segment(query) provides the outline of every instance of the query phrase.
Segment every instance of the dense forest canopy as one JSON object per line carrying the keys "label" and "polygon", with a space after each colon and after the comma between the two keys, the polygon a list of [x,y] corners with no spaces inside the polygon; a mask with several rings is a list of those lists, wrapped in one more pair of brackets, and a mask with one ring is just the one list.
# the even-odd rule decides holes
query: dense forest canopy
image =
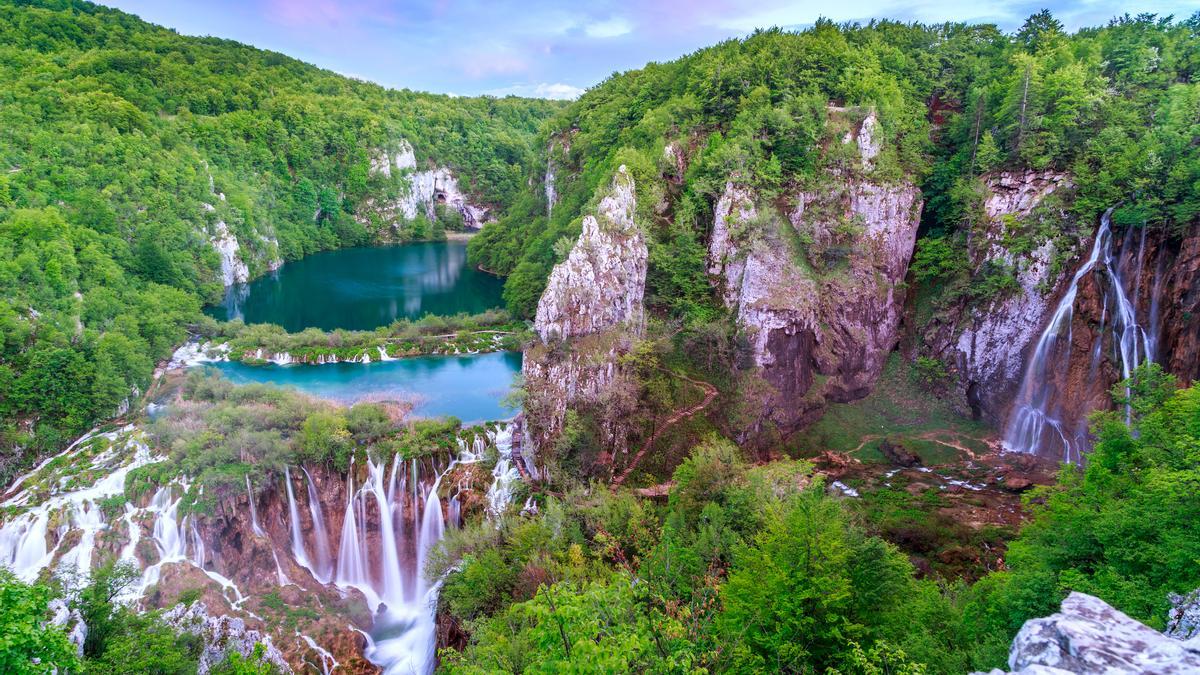
{"label": "dense forest canopy", "polygon": [[397,178],[371,174],[372,153],[408,141],[420,163],[451,167],[481,203],[500,206],[518,193],[535,153],[531,141],[541,122],[561,105],[541,100],[452,97],[391,90],[326,71],[285,56],[222,39],[186,37],[115,10],[72,0],[0,3],[0,211],[0,446],[0,483],[35,455],[62,445],[148,387],[153,364],[185,338],[184,326],[198,318],[201,304],[221,297],[220,258],[209,241],[219,220],[242,242],[251,273],[262,273],[270,260],[292,260],[320,250],[371,243],[383,236],[352,216],[362,200],[393,195],[403,188]]}
{"label": "dense forest canopy", "polygon": [[[959,258],[973,211],[979,208],[979,177],[985,172],[1026,167],[1059,169],[1073,174],[1080,191],[1073,207],[1088,223],[1107,207],[1119,204],[1117,223],[1183,228],[1200,214],[1200,150],[1193,141],[1200,129],[1200,13],[1186,20],[1148,15],[1118,17],[1105,26],[1067,34],[1048,11],[1033,15],[1016,34],[1006,34],[992,25],[872,23],[839,25],[823,20],[799,34],[772,29],[705,49],[675,61],[612,76],[555,116],[548,140],[552,163],[565,169],[556,186],[560,205],[548,212],[540,184],[520,198],[502,221],[472,244],[474,257],[488,268],[510,274],[505,296],[511,310],[531,315],[552,264],[561,258],[554,243],[578,233],[580,208],[620,162],[633,168],[654,238],[648,295],[678,315],[700,318],[709,295],[703,277],[702,245],[716,200],[729,176],[737,175],[767,198],[818,181],[839,159],[821,155],[837,124],[826,107],[876,110],[886,138],[875,175],[917,179],[926,201],[925,221],[934,234],[925,264]],[[667,143],[689,156],[685,174],[666,187],[659,178]],[[682,191],[671,214],[654,213],[655,189]]]}

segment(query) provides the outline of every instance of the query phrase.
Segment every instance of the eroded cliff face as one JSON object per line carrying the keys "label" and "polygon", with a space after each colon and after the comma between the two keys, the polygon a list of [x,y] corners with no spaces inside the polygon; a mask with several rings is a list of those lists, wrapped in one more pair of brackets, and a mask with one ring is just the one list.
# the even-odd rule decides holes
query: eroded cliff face
{"label": "eroded cliff face", "polygon": [[1184,384],[1200,380],[1200,224],[1192,226],[1178,241],[1172,241],[1161,232],[1153,237],[1154,254],[1145,263],[1151,271],[1152,282],[1141,289],[1150,296],[1141,301],[1159,321],[1153,328],[1153,338],[1158,347],[1158,360]]}
{"label": "eroded cliff face", "polygon": [[983,224],[976,229],[972,270],[973,283],[995,268],[1005,268],[1017,279],[1016,287],[983,304],[964,293],[956,305],[942,307],[924,327],[923,351],[950,366],[964,408],[996,425],[1003,433],[1006,447],[1076,462],[1090,446],[1088,416],[1092,411],[1112,408],[1112,388],[1142,362],[1155,361],[1187,383],[1198,374],[1196,309],[1200,306],[1200,245],[1197,228],[1176,237],[1161,229],[1113,224],[1108,212],[1094,224],[1075,224],[1066,209],[1072,190],[1068,176],[1054,172],[1025,171],[988,176]]}
{"label": "eroded cliff face", "polygon": [[[567,408],[579,405],[599,406],[618,376],[617,359],[641,332],[644,319],[643,301],[648,255],[646,240],[634,217],[636,206],[635,185],[625,166],[620,166],[593,214],[584,217],[581,233],[566,259],[554,267],[537,308],[535,326],[539,341],[525,353],[523,372],[528,397],[525,407],[527,435],[536,449],[552,441],[562,428]],[[624,433],[614,415],[602,421],[608,447],[620,446]]]}
{"label": "eroded cliff face", "polygon": [[[971,266],[973,278],[999,266],[1014,269],[1019,288],[1013,293],[979,307],[962,302],[936,316],[924,329],[924,344],[929,353],[947,365],[957,376],[964,407],[996,424],[1001,423],[1024,370],[1027,350],[1042,331],[1062,284],[1071,276],[1070,266],[1057,270],[1053,264],[1056,257],[1071,259],[1081,247],[1073,238],[1038,236],[1028,251],[1013,252],[1013,240],[1022,226],[1051,194],[1068,192],[1072,187],[1069,178],[1061,172],[1028,170],[1020,172],[1002,172],[984,178],[987,192],[983,207],[984,223],[974,229]],[[1057,206],[1043,216],[1061,224],[1070,221],[1066,213]]]}
{"label": "eroded cliff face", "polygon": [[439,204],[455,210],[462,216],[464,225],[471,229],[478,229],[490,219],[489,208],[474,202],[460,187],[457,178],[448,167],[419,168],[412,145],[406,139],[400,139],[394,149],[377,149],[371,159],[370,173],[374,178],[396,179],[399,194],[394,197],[368,198],[358,210],[355,216],[362,224],[385,228],[395,228],[402,221],[410,221],[422,214],[431,221],[436,219]]}
{"label": "eroded cliff face", "polygon": [[258,271],[278,269],[282,264],[278,251],[278,244],[271,232],[259,233],[243,244],[231,230],[225,220],[230,208],[223,193],[217,191],[213,177],[208,173],[209,190],[213,203],[201,202],[201,209],[209,223],[206,234],[209,242],[220,258],[220,279],[225,286],[245,283],[250,280],[252,264]]}
{"label": "eroded cliff face", "polygon": [[787,436],[819,417],[827,402],[851,401],[869,393],[896,343],[903,299],[903,281],[913,249],[921,210],[920,191],[909,182],[887,183],[874,181],[871,172],[881,146],[875,132],[877,119],[871,112],[842,141],[856,147],[859,165],[836,173],[827,184],[783,197],[785,219],[757,203],[757,196],[733,178],[714,208],[714,222],[709,244],[709,269],[727,306],[735,313],[737,324],[749,342],[753,369],[770,387],[751,407],[762,408],[758,423],[743,437],[764,431],[763,423],[770,423],[780,435]]}

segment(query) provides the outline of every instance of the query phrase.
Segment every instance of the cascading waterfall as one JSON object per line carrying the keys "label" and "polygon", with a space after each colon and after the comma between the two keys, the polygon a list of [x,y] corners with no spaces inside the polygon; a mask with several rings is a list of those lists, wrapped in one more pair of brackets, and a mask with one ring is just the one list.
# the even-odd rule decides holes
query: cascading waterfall
{"label": "cascading waterfall", "polygon": [[[390,463],[368,459],[366,480],[356,488],[353,481],[354,468],[347,477],[347,498],[339,542],[336,581],[339,586],[360,590],[376,612],[375,626],[370,637],[366,656],[389,673],[429,673],[435,662],[435,604],[439,584],[425,579],[424,572],[430,553],[443,536],[446,525],[439,490],[443,478],[457,464],[480,461],[486,448],[485,440],[477,437],[470,446],[460,441],[459,454],[443,469],[434,462],[432,480],[422,480],[422,465],[414,460],[405,464],[397,454]],[[488,492],[489,514],[501,512],[511,494],[514,468],[506,461],[511,455],[511,427],[489,435],[505,465],[494,472],[494,481]],[[369,539],[377,541],[382,550],[375,559],[367,549]],[[406,517],[405,504],[411,505],[411,517]]]}
{"label": "cascading waterfall", "polygon": [[394,506],[389,500],[384,490],[386,465],[368,461],[369,488],[375,499],[379,510],[382,556],[382,597],[389,606],[402,603],[405,597],[395,529]]}
{"label": "cascading waterfall", "polygon": [[[1073,462],[1080,459],[1087,443],[1087,429],[1084,420],[1062,420],[1061,397],[1054,385],[1053,373],[1068,371],[1071,353],[1072,323],[1079,282],[1100,265],[1107,275],[1101,330],[1109,319],[1109,306],[1112,305],[1111,322],[1113,333],[1114,361],[1119,364],[1122,377],[1128,378],[1136,366],[1145,361],[1154,361],[1154,348],[1146,330],[1138,323],[1136,306],[1130,299],[1125,287],[1126,270],[1114,262],[1110,208],[1102,216],[1089,257],[1078,269],[1035,346],[1032,357],[1027,365],[1005,434],[1004,447],[1009,451],[1037,454],[1057,444],[1062,446],[1064,461]],[[1099,366],[1100,344],[1099,338],[1092,354],[1091,373],[1095,373]],[[1135,288],[1141,279],[1141,251],[1139,251]]]}
{"label": "cascading waterfall", "polygon": [[285,483],[288,500],[292,553],[297,563],[313,572],[317,576],[306,550],[301,529],[299,512],[294,495],[289,468],[285,466]]}
{"label": "cascading waterfall", "polygon": [[[116,442],[119,436],[130,433],[134,427],[128,426],[120,430],[103,434],[88,433],[57,457],[67,456],[83,449],[87,441],[101,439],[111,443],[109,449],[85,461],[94,472],[103,473],[104,477],[89,487],[59,493],[59,485],[51,486],[51,496],[40,504],[10,518],[0,529],[0,564],[9,568],[21,581],[32,582],[52,562],[68,530],[81,531],[78,543],[59,557],[59,568],[73,566],[79,574],[86,576],[91,569],[97,534],[109,527],[99,506],[101,500],[124,492],[126,475],[132,470],[161,459],[151,455],[148,448],[139,437],[130,435],[121,443]],[[35,497],[36,488],[17,489],[50,463],[48,459],[32,472],[18,479],[9,490],[10,496],[1,506],[15,509],[27,506]],[[65,512],[70,521],[57,527],[57,542],[53,548],[47,545],[51,515],[57,512]]]}
{"label": "cascading waterfall", "polygon": [[301,467],[306,477],[310,512],[313,522],[313,532],[315,539],[316,565],[315,576],[323,583],[329,583],[333,569],[329,548],[329,540],[324,518],[323,509],[311,476],[307,470]]}
{"label": "cascading waterfall", "polygon": [[[360,535],[355,510],[355,495],[353,479],[353,458],[351,468],[347,478],[347,493],[348,497],[339,548],[336,582],[339,586],[363,589],[370,589],[371,585],[364,556],[364,540]],[[377,605],[379,601],[372,590],[367,600]]]}
{"label": "cascading waterfall", "polygon": [[252,520],[252,532],[259,537],[266,535],[259,522],[254,495],[250,482],[248,473],[245,478],[249,504]]}
{"label": "cascading waterfall", "polygon": [[514,425],[506,425],[495,432],[492,439],[498,451],[498,459],[492,473],[493,481],[486,495],[488,515],[497,520],[512,499],[513,487],[521,476],[512,458]]}
{"label": "cascading waterfall", "polygon": [[[345,511],[335,557],[315,481],[303,467],[312,522],[312,541],[306,543],[300,509],[288,467],[284,476],[291,553],[298,564],[308,569],[318,579],[361,591],[377,615],[366,655],[388,673],[429,673],[435,662],[435,604],[440,582],[425,579],[424,567],[448,525],[439,493],[443,479],[456,464],[481,461],[489,442],[496,446],[499,457],[487,495],[487,512],[491,518],[504,510],[511,495],[515,472],[510,461],[512,432],[510,427],[459,444],[458,456],[426,463],[403,461],[400,456],[368,462],[366,479],[356,487],[353,464],[347,476]],[[156,548],[155,562],[145,565],[141,579],[120,597],[131,602],[160,580],[164,567],[175,563],[195,566],[220,586],[233,607],[253,616],[243,605],[248,600],[231,580],[205,567],[209,556],[197,519],[180,511],[191,484],[182,476],[158,487],[144,508],[129,502],[119,518],[108,524],[99,501],[123,492],[129,471],[162,458],[153,456],[131,427],[104,436],[113,448],[86,461],[105,477],[90,487],[61,493],[52,488],[50,497],[37,506],[30,506],[43,485],[17,491],[34,473],[14,484],[2,506],[26,509],[0,526],[0,563],[13,569],[23,579],[33,580],[51,564],[73,565],[86,574],[95,559],[99,532],[115,525],[128,530],[128,539],[119,552],[121,559],[138,562],[147,543]],[[256,536],[270,536],[259,520],[253,486],[248,477],[244,478],[250,506],[250,525]],[[291,585],[275,550],[271,551],[279,586]],[[454,512],[462,486],[452,486],[448,507]],[[70,551],[58,551],[63,541],[74,541]],[[62,525],[53,525],[58,512],[67,516]],[[77,530],[82,534],[72,540],[64,535]],[[122,446],[116,434],[130,434]],[[449,521],[456,526],[460,516],[452,515]]]}

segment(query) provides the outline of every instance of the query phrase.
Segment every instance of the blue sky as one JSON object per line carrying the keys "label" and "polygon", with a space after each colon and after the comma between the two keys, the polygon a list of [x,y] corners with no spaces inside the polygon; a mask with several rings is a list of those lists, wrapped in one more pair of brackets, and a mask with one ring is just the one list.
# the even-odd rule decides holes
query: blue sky
{"label": "blue sky", "polygon": [[1186,18],[1195,10],[1195,0],[1110,0],[1007,2],[1000,0],[844,0],[833,2],[770,0],[667,0],[659,1],[611,0],[562,2],[549,0],[100,0],[188,35],[213,35],[275,50],[341,73],[389,86],[463,95],[504,94],[570,98],[614,72],[639,67],[649,61],[666,61],[727,38],[742,36],[760,27],[804,28],[822,16],[838,21],[886,18],[931,22],[956,21],[995,23],[1010,31],[1020,26],[1026,16],[1044,7],[1052,10],[1068,29],[1101,24],[1119,13],[1149,12]]}

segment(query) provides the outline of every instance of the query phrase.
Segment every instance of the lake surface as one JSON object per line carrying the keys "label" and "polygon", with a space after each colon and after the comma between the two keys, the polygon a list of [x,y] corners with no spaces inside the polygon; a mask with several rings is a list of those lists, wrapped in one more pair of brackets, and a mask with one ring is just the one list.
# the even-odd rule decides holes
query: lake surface
{"label": "lake surface", "polygon": [[412,357],[383,362],[329,364],[325,365],[249,366],[234,361],[205,364],[220,370],[225,377],[236,383],[267,383],[293,388],[317,397],[345,403],[382,399],[416,400],[414,414],[424,417],[454,416],[467,423],[504,419],[514,416],[517,411],[501,406],[501,400],[510,390],[514,375],[521,370],[522,356],[520,352],[496,352],[476,355]]}
{"label": "lake surface", "polygon": [[222,304],[207,308],[206,313],[220,320],[242,319],[248,323],[273,323],[293,332],[306,328],[370,330],[401,318],[415,318],[428,314],[448,315],[479,312],[501,306],[502,279],[479,271],[467,263],[466,241],[416,243],[386,247],[351,248],[319,253],[286,264],[277,271],[248,283],[228,287]]}

